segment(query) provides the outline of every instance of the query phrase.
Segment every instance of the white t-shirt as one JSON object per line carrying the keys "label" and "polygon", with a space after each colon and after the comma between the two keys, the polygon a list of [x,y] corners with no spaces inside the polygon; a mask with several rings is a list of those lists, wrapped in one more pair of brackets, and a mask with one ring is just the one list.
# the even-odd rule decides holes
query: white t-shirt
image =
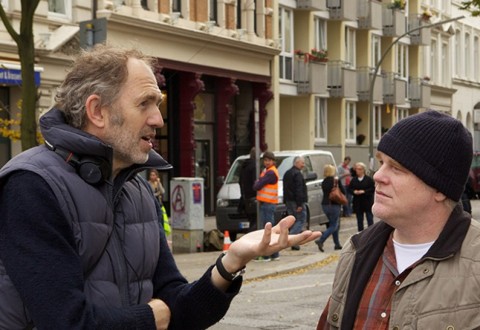
{"label": "white t-shirt", "polygon": [[397,269],[400,274],[407,268],[414,263],[424,256],[431,246],[433,245],[434,241],[426,243],[418,244],[402,244],[397,242],[393,239],[395,253],[397,264]]}

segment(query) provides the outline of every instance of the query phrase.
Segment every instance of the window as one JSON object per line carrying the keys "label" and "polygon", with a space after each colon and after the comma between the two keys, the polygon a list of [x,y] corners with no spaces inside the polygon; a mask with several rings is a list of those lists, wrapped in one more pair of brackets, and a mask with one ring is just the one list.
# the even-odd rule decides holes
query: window
{"label": "window", "polygon": [[346,142],[349,143],[356,143],[356,104],[353,102],[346,102]]}
{"label": "window", "polygon": [[172,0],[172,12],[181,12],[181,0]]}
{"label": "window", "polygon": [[479,37],[475,35],[474,39],[473,50],[473,79],[479,81],[480,79],[479,74],[480,76],[480,48],[479,50],[480,44]]}
{"label": "window", "polygon": [[408,75],[408,46],[404,44],[398,44],[397,47],[397,73],[399,77],[405,80],[407,79]]}
{"label": "window", "polygon": [[315,100],[315,142],[319,142],[326,143],[327,141],[327,103],[325,98],[316,97]]}
{"label": "window", "polygon": [[471,64],[471,40],[470,35],[469,33],[465,33],[465,48],[464,46],[465,52],[465,60],[464,58],[465,66],[465,76],[466,78],[470,78],[471,76],[472,65]]}
{"label": "window", "polygon": [[280,63],[280,79],[293,80],[293,73],[292,75],[293,67],[293,16],[292,11],[283,7],[279,7],[279,35],[281,44]]}
{"label": "window", "polygon": [[217,0],[209,0],[209,20],[215,22],[217,22]]}
{"label": "window", "polygon": [[317,49],[327,49],[326,28],[326,22],[325,20],[315,16],[314,21],[314,47]]}
{"label": "window", "polygon": [[408,117],[409,113],[408,115],[408,109],[398,108],[397,109],[397,122],[404,118]]}
{"label": "window", "polygon": [[[380,105],[375,105],[374,108],[374,142],[378,143],[382,135],[382,106]],[[385,106],[389,106],[388,104]]]}
{"label": "window", "polygon": [[458,29],[455,34],[455,76],[460,77],[461,77],[463,73],[462,70],[462,65],[463,61],[462,57],[461,38],[461,33]]}
{"label": "window", "polygon": [[72,10],[71,0],[48,0],[48,9],[50,14],[57,17],[62,18],[71,18],[71,8]]}
{"label": "window", "polygon": [[444,86],[448,86],[451,84],[450,80],[450,76],[449,55],[449,45],[448,40],[442,40],[441,53],[441,69],[439,73],[440,76],[441,74],[441,82]]}
{"label": "window", "polygon": [[376,67],[377,63],[379,63],[382,54],[381,51],[381,37],[377,35],[372,35],[372,41],[371,45],[372,49],[371,63],[371,67]]}
{"label": "window", "polygon": [[356,48],[356,35],[355,30],[349,27],[345,27],[345,41],[346,59],[347,65],[353,68],[354,68],[356,64],[355,61],[356,56],[355,52]]}
{"label": "window", "polygon": [[431,40],[430,51],[430,57],[431,61],[430,63],[431,67],[430,71],[431,73],[431,77],[433,81],[438,82],[439,77],[438,72],[438,59],[437,42],[436,38]]}

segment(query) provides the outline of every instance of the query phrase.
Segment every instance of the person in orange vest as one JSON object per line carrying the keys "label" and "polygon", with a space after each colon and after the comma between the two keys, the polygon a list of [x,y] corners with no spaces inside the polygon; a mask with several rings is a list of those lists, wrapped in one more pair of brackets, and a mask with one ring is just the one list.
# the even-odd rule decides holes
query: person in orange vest
{"label": "person in orange vest", "polygon": [[[269,151],[264,151],[263,158],[264,169],[260,174],[259,179],[254,183],[253,187],[257,192],[257,200],[259,203],[259,212],[261,225],[264,227],[266,223],[271,222],[273,226],[275,223],[274,215],[276,206],[278,203],[278,184],[279,176],[278,171],[275,165],[275,157],[273,152]],[[265,256],[255,259],[258,261],[263,261],[267,262],[273,260],[279,260],[279,253],[277,252],[270,256]]]}

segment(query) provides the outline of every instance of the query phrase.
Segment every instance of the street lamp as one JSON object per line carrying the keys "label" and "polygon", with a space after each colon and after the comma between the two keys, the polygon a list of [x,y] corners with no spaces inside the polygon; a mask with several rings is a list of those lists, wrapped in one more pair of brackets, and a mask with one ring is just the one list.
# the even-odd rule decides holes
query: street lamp
{"label": "street lamp", "polygon": [[380,67],[382,63],[386,56],[394,45],[400,41],[400,39],[411,33],[425,28],[429,28],[441,25],[464,18],[464,15],[458,17],[445,20],[430,24],[425,25],[421,25],[406,32],[400,36],[395,39],[388,47],[384,52],[375,67],[372,79],[370,83],[369,94],[370,116],[369,127],[370,131],[369,140],[369,167],[372,172],[374,168],[373,141],[374,141],[374,121],[375,107],[373,103],[373,94],[374,86],[377,74]]}

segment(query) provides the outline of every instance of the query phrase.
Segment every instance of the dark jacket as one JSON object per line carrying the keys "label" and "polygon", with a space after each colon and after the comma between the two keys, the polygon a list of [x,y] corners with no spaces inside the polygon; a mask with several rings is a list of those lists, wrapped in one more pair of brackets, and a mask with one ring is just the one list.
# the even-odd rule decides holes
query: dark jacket
{"label": "dark jacket", "polygon": [[[357,177],[353,177],[348,188],[353,197],[353,211],[356,213],[371,212],[374,200],[375,184],[373,180],[369,175],[365,175],[361,182]],[[364,190],[365,192],[364,194],[358,195],[353,194],[353,190]]]}
{"label": "dark jacket", "polygon": [[[130,167],[121,171],[112,183],[108,177],[97,185],[89,185],[77,174],[76,170],[59,155],[42,145],[22,153],[10,161],[0,172],[1,191],[0,196],[0,290],[0,328],[25,328],[29,322],[42,329],[155,329],[154,317],[147,303],[152,298],[162,299],[173,312],[169,329],[203,329],[218,321],[226,312],[232,298],[238,291],[240,283],[233,283],[231,292],[226,294],[215,288],[211,282],[209,269],[199,281],[191,284],[179,273],[163,232],[160,207],[147,182],[135,173],[148,167],[167,168],[171,167],[155,152],[151,150],[147,163]],[[104,158],[111,168],[112,149],[94,137],[65,124],[62,112],[54,109],[41,117],[42,134],[51,145],[64,148],[78,155],[84,154]]]}
{"label": "dark jacket", "polygon": [[239,181],[241,192],[242,198],[247,199],[256,197],[256,192],[253,188],[253,186],[257,177],[256,172],[256,164],[255,159],[249,158],[243,162],[240,173],[239,177]]}
{"label": "dark jacket", "polygon": [[[334,182],[335,178],[333,177],[325,177],[322,183],[323,198],[322,201],[322,205],[326,205],[331,204],[336,205],[340,205],[340,204],[330,201],[329,196],[330,193],[334,185]],[[340,180],[337,179],[338,186],[341,192],[345,195],[346,191]]]}
{"label": "dark jacket", "polygon": [[304,203],[308,202],[308,199],[306,183],[301,171],[297,167],[293,166],[284,174],[283,181],[283,185],[284,201],[286,202],[295,201],[298,207],[302,206]]}

